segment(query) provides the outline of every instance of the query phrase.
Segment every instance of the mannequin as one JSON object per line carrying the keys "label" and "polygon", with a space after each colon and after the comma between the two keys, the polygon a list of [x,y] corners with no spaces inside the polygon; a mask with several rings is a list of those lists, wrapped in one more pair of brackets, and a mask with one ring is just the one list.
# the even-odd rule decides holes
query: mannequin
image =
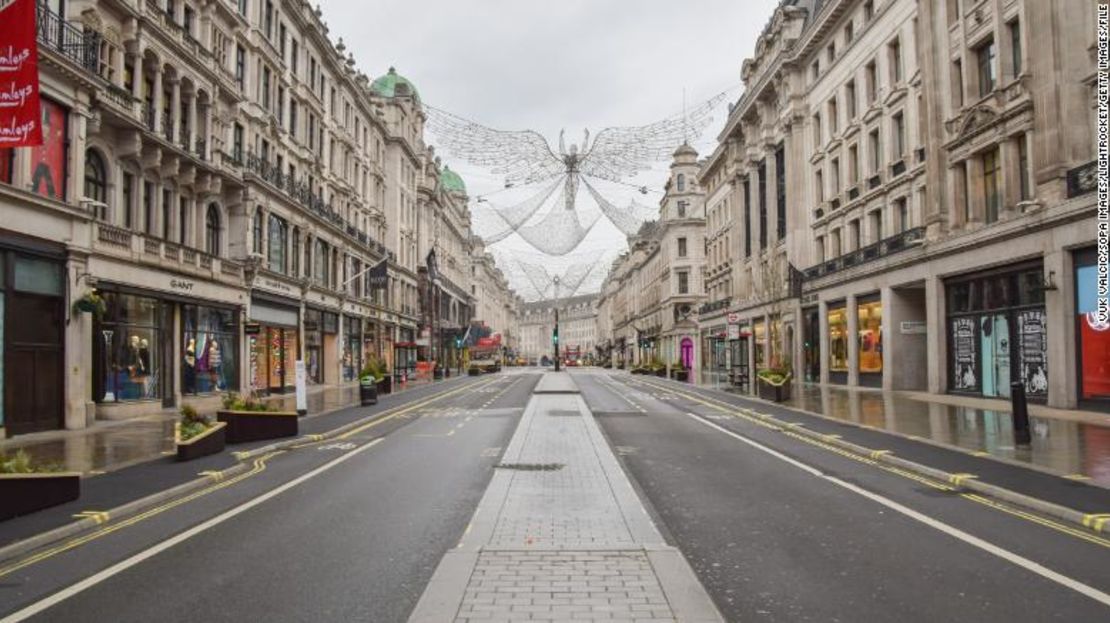
{"label": "mannequin", "polygon": [[196,381],[196,342],[195,338],[190,338],[185,349],[184,390],[187,393],[197,394]]}
{"label": "mannequin", "polygon": [[208,369],[213,389],[220,389],[221,381],[220,375],[222,363],[222,357],[218,342],[214,339],[210,339],[208,343],[207,352],[207,357]]}

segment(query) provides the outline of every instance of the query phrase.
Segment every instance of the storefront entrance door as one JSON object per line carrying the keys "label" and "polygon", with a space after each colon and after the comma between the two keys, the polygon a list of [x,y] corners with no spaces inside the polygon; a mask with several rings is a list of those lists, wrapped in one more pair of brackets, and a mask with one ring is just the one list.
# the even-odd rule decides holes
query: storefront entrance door
{"label": "storefront entrance door", "polygon": [[1008,318],[1006,314],[996,314],[981,317],[982,383],[982,392],[984,396],[1009,398],[1010,394],[1011,371],[1011,359],[1010,354],[1011,342]]}
{"label": "storefront entrance door", "polygon": [[63,332],[64,322],[61,299],[15,292],[9,295],[6,301],[6,331],[8,336],[4,374],[6,425],[10,434],[18,434],[63,428]]}

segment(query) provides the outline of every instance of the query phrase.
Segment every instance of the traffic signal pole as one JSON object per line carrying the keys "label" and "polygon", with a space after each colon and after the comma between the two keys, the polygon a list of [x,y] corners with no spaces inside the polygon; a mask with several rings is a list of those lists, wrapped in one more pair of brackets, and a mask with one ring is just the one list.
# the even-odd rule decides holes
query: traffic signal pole
{"label": "traffic signal pole", "polygon": [[553,339],[552,337],[555,358],[554,369],[556,372],[560,371],[560,365],[561,367],[559,352],[559,311],[557,305],[554,314],[554,322]]}

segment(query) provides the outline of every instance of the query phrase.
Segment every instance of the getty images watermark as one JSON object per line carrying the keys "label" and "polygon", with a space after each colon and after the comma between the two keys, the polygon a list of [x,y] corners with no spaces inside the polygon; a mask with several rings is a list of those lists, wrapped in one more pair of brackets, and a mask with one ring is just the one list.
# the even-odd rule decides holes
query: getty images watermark
{"label": "getty images watermark", "polygon": [[1100,323],[1110,323],[1110,4],[1098,3],[1097,8],[1098,83],[1097,88],[1097,147],[1098,151],[1097,178],[1097,198],[1098,202],[1097,219],[1097,301],[1096,317]]}

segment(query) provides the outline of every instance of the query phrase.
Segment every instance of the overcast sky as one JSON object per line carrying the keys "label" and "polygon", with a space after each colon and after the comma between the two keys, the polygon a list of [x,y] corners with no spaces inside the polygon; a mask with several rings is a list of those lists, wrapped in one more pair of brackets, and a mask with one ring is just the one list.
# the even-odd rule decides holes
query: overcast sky
{"label": "overcast sky", "polygon": [[[690,106],[725,90],[733,102],[741,93],[740,69],[778,0],[567,0],[542,2],[518,0],[375,0],[324,0],[321,4],[333,40],[341,36],[355,56],[358,67],[373,78],[385,73],[391,65],[415,84],[425,102],[499,130],[538,130],[556,147],[559,130],[566,128],[568,140],[580,141],[584,127],[594,134],[608,126],[640,126],[683,111],[683,90]],[[439,151],[445,162],[462,174],[472,197],[485,195],[496,205],[509,205],[525,197],[513,191],[492,194],[503,188],[502,179]],[[624,246],[624,237],[608,223],[600,223],[574,253],[544,262],[555,273],[570,263],[593,259],[601,250],[611,254]],[[656,191],[643,196],[631,189],[611,185],[603,189],[614,203],[625,206],[630,199],[657,206],[668,162],[638,180]],[[535,262],[538,253],[515,235],[496,246],[503,254]],[[692,142],[704,156],[711,152],[727,111],[723,106],[704,135]],[[600,266],[596,282],[605,273]]]}

